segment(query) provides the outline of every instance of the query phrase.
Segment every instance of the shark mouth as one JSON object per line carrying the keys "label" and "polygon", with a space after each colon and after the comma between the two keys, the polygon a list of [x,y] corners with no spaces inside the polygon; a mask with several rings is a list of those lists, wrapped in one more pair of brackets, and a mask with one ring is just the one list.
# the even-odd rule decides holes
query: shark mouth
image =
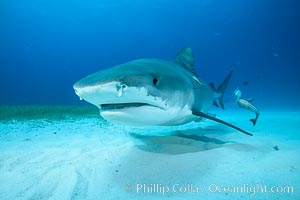
{"label": "shark mouth", "polygon": [[164,109],[158,106],[153,105],[146,103],[115,103],[111,104],[101,104],[100,107],[101,111],[107,111],[123,109],[128,108],[134,108],[146,106],[154,107],[159,108],[164,110]]}

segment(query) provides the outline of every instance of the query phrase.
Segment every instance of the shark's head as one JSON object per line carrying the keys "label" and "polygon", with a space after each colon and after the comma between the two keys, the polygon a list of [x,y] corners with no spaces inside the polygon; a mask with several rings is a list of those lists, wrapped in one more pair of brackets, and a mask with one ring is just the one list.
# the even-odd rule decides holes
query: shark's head
{"label": "shark's head", "polygon": [[187,120],[186,116],[191,114],[189,106],[193,103],[194,99],[192,89],[185,69],[176,63],[153,59],[142,59],[136,60],[104,70],[97,72],[86,77],[74,84],[74,89],[77,95],[82,99],[99,107],[101,116],[109,121],[115,122],[120,124],[133,125],[174,125],[182,122],[182,120]]}

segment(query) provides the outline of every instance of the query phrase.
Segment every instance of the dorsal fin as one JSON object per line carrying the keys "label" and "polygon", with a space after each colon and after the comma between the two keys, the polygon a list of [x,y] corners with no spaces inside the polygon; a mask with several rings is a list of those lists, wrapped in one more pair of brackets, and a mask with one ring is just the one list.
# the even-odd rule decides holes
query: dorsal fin
{"label": "dorsal fin", "polygon": [[254,98],[250,98],[245,100],[249,101],[247,102],[253,103],[251,102],[255,99]]}
{"label": "dorsal fin", "polygon": [[194,59],[192,51],[193,50],[189,47],[183,47],[177,54],[175,60],[175,62],[181,65],[188,70],[195,74],[196,74],[196,72],[194,66]]}

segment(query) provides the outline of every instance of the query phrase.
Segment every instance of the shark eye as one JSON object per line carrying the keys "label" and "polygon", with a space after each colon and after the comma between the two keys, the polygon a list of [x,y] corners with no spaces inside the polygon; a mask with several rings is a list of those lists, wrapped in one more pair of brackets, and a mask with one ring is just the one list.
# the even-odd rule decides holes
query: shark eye
{"label": "shark eye", "polygon": [[158,80],[155,76],[153,79],[153,84],[156,85],[157,85],[158,81]]}

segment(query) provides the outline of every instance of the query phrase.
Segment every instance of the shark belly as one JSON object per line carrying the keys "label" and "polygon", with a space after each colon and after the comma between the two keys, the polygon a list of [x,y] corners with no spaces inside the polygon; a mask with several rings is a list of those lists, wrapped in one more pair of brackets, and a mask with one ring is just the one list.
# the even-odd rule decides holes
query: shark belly
{"label": "shark belly", "polygon": [[134,126],[165,126],[180,125],[194,120],[195,117],[192,114],[191,110],[187,109],[184,109],[179,112],[178,109],[172,109],[164,110],[157,107],[145,105],[144,106],[134,107],[130,107],[119,109],[108,110],[100,111],[101,116],[108,121],[120,124]]}

